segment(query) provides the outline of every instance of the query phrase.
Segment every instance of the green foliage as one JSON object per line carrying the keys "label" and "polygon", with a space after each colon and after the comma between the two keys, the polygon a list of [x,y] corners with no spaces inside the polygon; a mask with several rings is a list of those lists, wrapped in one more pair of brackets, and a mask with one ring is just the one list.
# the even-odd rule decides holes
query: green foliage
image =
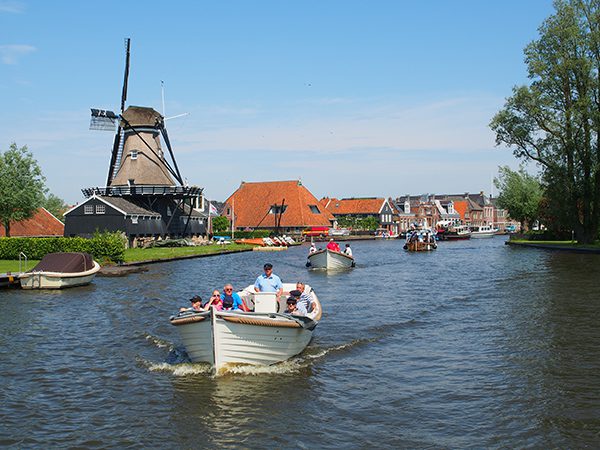
{"label": "green foliage", "polygon": [[600,40],[600,3],[596,0],[557,0],[553,3],[557,11],[545,21],[539,29],[540,37],[525,48],[525,60],[531,82],[528,86],[514,87],[512,96],[506,101],[503,109],[496,114],[490,125],[496,136],[496,144],[505,144],[512,148],[515,156],[521,160],[537,162],[542,171],[549,218],[559,218],[558,210],[562,210],[580,242],[588,243],[596,238],[600,221],[600,153],[597,149],[600,133]]}
{"label": "green foliage", "polygon": [[542,186],[537,178],[528,174],[522,166],[518,171],[513,171],[507,166],[501,166],[499,169],[499,176],[494,181],[495,186],[501,192],[497,198],[497,206],[507,210],[511,218],[521,223],[521,229],[528,227],[538,219],[540,204],[542,197]]}
{"label": "green foliage", "polygon": [[51,193],[47,196],[46,196],[42,205],[46,209],[58,219],[64,222],[63,214],[67,210],[67,206],[65,202],[60,198]]}
{"label": "green foliage", "polygon": [[78,237],[67,238],[63,237],[49,238],[0,238],[0,259],[5,260],[15,260],[19,259],[19,255],[22,251],[26,255],[28,259],[40,259],[48,253],[61,252],[85,252],[89,253],[101,264],[109,262],[123,262],[126,241],[120,233],[96,233],[93,238],[89,239]]}
{"label": "green foliage", "polygon": [[215,217],[211,217],[213,234],[216,233],[220,233],[225,231],[229,228],[230,224],[228,218],[224,216],[219,216]]}
{"label": "green foliage", "polygon": [[45,179],[37,162],[26,146],[19,148],[13,142],[8,150],[0,154],[0,222],[5,228],[6,236],[10,236],[10,222],[23,220],[31,217],[37,208],[43,204],[45,190]]}
{"label": "green foliage", "polygon": [[379,226],[379,222],[377,218],[373,216],[364,217],[348,216],[343,216],[336,219],[340,228],[346,228],[354,230],[363,230],[372,231],[376,230]]}

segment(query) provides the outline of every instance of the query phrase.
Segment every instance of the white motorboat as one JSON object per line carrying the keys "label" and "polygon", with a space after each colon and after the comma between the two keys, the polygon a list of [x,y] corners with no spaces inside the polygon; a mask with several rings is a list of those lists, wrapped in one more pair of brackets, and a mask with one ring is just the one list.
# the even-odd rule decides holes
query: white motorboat
{"label": "white motorboat", "polygon": [[326,248],[309,254],[308,257],[307,267],[318,269],[345,269],[355,266],[355,262],[353,257],[344,253],[331,250]]}
{"label": "white motorboat", "polygon": [[471,228],[471,238],[490,238],[494,236],[498,231],[498,229],[491,227],[493,226],[487,225],[483,225],[481,226],[476,226]]}
{"label": "white motorboat", "polygon": [[39,263],[32,269],[24,273],[19,276],[19,281],[23,289],[61,289],[89,284],[100,269],[100,265],[92,259],[91,255],[87,253],[73,252],[65,252],[63,253],[52,253],[45,255]]}
{"label": "white motorboat", "polygon": [[301,316],[284,314],[287,296],[290,290],[296,289],[296,284],[284,283],[284,294],[278,300],[275,293],[255,293],[252,285],[238,293],[253,312],[231,311],[219,311],[213,307],[208,311],[196,312],[186,311],[170,318],[171,324],[177,326],[181,339],[192,362],[203,362],[211,364],[217,374],[229,366],[242,365],[271,365],[288,359],[302,352],[310,342],[312,334],[322,315],[321,305],[314,291],[306,284],[305,289],[311,296],[313,308],[308,316]]}

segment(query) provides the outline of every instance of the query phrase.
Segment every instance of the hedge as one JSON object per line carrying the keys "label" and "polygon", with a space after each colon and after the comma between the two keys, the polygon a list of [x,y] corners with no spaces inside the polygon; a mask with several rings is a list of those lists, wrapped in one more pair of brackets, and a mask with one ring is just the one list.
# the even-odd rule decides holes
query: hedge
{"label": "hedge", "polygon": [[7,237],[0,238],[0,260],[18,260],[21,252],[25,254],[28,259],[34,259],[38,260],[48,253],[61,252],[86,252],[91,254],[95,260],[102,264],[109,262],[122,262],[124,259],[124,254],[126,242],[121,233],[106,233],[96,233],[93,238],[88,239],[80,237],[25,238],[19,237]]}

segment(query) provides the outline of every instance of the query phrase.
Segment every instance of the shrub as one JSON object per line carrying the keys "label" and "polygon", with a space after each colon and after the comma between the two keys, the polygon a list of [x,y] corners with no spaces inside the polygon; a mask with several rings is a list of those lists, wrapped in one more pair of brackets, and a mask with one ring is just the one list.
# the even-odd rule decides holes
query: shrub
{"label": "shrub", "polygon": [[102,264],[109,262],[122,262],[124,259],[124,254],[126,242],[121,233],[115,233],[106,232],[102,233],[96,233],[93,238],[89,239],[80,237],[24,238],[11,237],[7,238],[0,238],[0,259],[9,260],[18,260],[21,252],[25,254],[28,259],[40,259],[45,255],[49,253],[60,252],[86,252],[91,254],[93,258]]}

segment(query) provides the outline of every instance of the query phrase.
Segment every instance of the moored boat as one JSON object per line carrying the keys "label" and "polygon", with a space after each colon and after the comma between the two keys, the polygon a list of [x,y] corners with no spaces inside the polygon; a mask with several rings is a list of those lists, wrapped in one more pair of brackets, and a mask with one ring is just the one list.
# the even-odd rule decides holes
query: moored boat
{"label": "moored boat", "polygon": [[170,322],[177,327],[186,350],[192,362],[203,362],[211,364],[217,374],[231,365],[269,365],[286,360],[302,352],[310,342],[312,334],[322,315],[321,305],[314,291],[307,284],[304,291],[310,294],[313,308],[309,315],[303,316],[284,314],[287,295],[290,291],[295,289],[296,284],[284,283],[284,294],[278,299],[275,293],[255,293],[252,285],[238,293],[253,312],[231,311],[219,311],[213,307],[208,311],[196,312],[186,311],[171,317]]}
{"label": "moored boat", "polygon": [[307,267],[318,269],[347,269],[355,266],[355,262],[353,256],[352,256],[326,248],[309,254],[308,257]]}
{"label": "moored boat", "polygon": [[471,232],[471,238],[490,238],[494,236],[499,230],[489,225],[483,225],[481,226],[476,226],[472,227]]}
{"label": "moored boat", "polygon": [[438,228],[437,232],[437,236],[439,240],[465,240],[471,238],[471,232],[466,226],[462,225],[457,225],[455,226],[451,226],[447,228]]}
{"label": "moored boat", "polygon": [[87,253],[77,252],[65,252],[61,253],[50,253],[44,256],[40,262],[32,269],[19,275],[19,281],[23,289],[59,289],[85,285],[90,283],[96,274],[100,269],[100,265],[92,259],[91,255]]}

